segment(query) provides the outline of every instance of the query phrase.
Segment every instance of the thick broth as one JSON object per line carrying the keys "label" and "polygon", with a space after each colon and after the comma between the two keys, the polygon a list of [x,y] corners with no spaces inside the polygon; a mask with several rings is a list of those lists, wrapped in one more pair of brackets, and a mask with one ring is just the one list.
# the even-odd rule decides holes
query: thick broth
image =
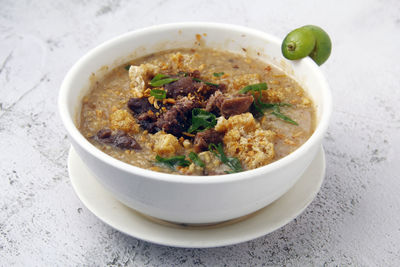
{"label": "thick broth", "polygon": [[[163,52],[143,57],[111,70],[106,76],[96,82],[88,95],[83,98],[79,130],[96,147],[115,158],[138,167],[169,173],[191,175],[209,175],[224,174],[232,170],[229,165],[222,163],[220,157],[207,150],[196,153],[206,167],[199,167],[186,156],[195,150],[194,135],[184,132],[175,136],[160,129],[152,134],[139,125],[138,115],[127,106],[130,98],[146,98],[153,107],[158,116],[162,116],[174,105],[173,100],[159,100],[152,98],[149,92],[154,89],[167,90],[161,86],[156,88],[149,85],[150,80],[158,73],[174,76],[179,73],[183,77],[197,70],[201,80],[215,84],[224,84],[224,96],[236,96],[239,90],[250,84],[268,83],[268,90],[262,90],[261,101],[269,103],[286,103],[279,107],[281,113],[295,121],[298,125],[288,123],[272,113],[275,109],[264,109],[264,115],[254,112],[254,108],[241,114],[224,117],[217,113],[218,122],[214,129],[223,135],[223,145],[226,156],[239,159],[244,171],[255,168],[274,162],[291,153],[305,142],[314,131],[315,113],[312,102],[301,87],[283,72],[262,61],[223,51],[203,48],[194,50],[183,49]],[[108,139],[99,138],[99,131],[105,129],[114,134],[119,131],[136,140],[137,144],[135,148],[118,147]],[[156,155],[166,158],[184,154],[188,166],[167,166],[156,161]],[[251,91],[246,94],[253,95],[253,99],[259,98],[258,92]],[[129,65],[137,66],[127,70]],[[203,105],[206,105],[208,99],[204,99]],[[186,96],[179,96],[176,100]],[[166,108],[161,107],[164,102]],[[190,93],[187,98],[193,97]]]}

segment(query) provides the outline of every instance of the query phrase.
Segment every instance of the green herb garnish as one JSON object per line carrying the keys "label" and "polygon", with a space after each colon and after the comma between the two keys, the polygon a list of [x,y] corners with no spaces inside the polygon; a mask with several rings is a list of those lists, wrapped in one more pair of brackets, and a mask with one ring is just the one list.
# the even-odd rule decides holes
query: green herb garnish
{"label": "green herb garnish", "polygon": [[203,131],[207,129],[213,128],[217,123],[215,115],[211,113],[204,110],[198,108],[194,108],[192,111],[192,124],[188,130],[188,133],[198,132]]}
{"label": "green herb garnish", "polygon": [[246,93],[250,91],[257,92],[259,92],[261,96],[261,90],[267,90],[268,88],[267,84],[265,83],[257,83],[259,84],[255,84],[249,85],[243,88],[238,92],[241,94],[242,94]]}
{"label": "green herb garnish", "polygon": [[173,156],[168,158],[164,158],[158,155],[156,157],[156,162],[160,164],[162,164],[172,169],[175,169],[176,164],[178,166],[186,167],[190,165],[190,162],[187,160],[185,160],[185,156],[184,155],[178,156]]}
{"label": "green herb garnish", "polygon": [[154,82],[150,82],[150,85],[154,87],[158,87],[163,85],[171,83],[178,80],[178,78],[164,78],[166,79],[162,79]]}
{"label": "green herb garnish", "polygon": [[217,73],[213,73],[213,76],[217,77],[221,77],[223,74],[224,76],[224,72],[221,72]]}
{"label": "green herb garnish", "polygon": [[253,95],[254,99],[253,104],[254,108],[261,114],[264,114],[264,110],[267,109],[273,109],[273,113],[272,111],[271,114],[282,120],[292,124],[294,125],[298,125],[299,124],[289,117],[280,112],[280,107],[285,106],[292,106],[291,104],[285,103],[265,103],[260,100],[260,98],[256,98],[254,94]]}
{"label": "green herb garnish", "polygon": [[253,97],[253,105],[255,110],[262,115],[264,115],[263,109],[273,108],[273,104],[267,103],[263,103],[260,99],[262,98],[257,98],[254,93],[252,93]]}
{"label": "green herb garnish", "polygon": [[165,78],[169,78],[169,76],[164,74],[156,74],[151,81],[151,82],[155,82]]}
{"label": "green herb garnish", "polygon": [[243,171],[243,169],[239,159],[238,159],[234,157],[227,157],[224,152],[223,148],[222,143],[220,143],[217,145],[216,145],[212,143],[212,144],[209,145],[209,151],[210,151],[220,159],[222,163],[223,163],[232,169],[226,173],[234,173]]}
{"label": "green herb garnish", "polygon": [[281,113],[280,108],[280,106],[278,105],[274,105],[272,114],[284,121],[285,121],[294,125],[298,125],[299,124],[287,116]]}
{"label": "green herb garnish", "polygon": [[264,114],[263,110],[272,108],[276,105],[288,105],[290,104],[276,103],[265,103],[261,101],[261,96],[257,97],[252,93],[254,99],[253,104],[255,108],[259,113]]}
{"label": "green herb garnish", "polygon": [[158,87],[178,80],[178,78],[171,78],[167,75],[163,74],[156,74],[153,79],[150,81],[150,85],[153,87]]}
{"label": "green herb garnish", "polygon": [[[266,83],[257,83],[259,84],[255,84],[249,85],[243,88],[238,92],[242,94],[249,92],[253,93],[252,94],[254,99],[253,104],[255,110],[259,113],[263,115],[265,109],[273,109],[273,112],[271,114],[275,115],[277,118],[282,119],[282,120],[295,125],[299,124],[287,116],[281,113],[280,108],[282,106],[291,106],[290,104],[284,103],[265,103],[261,101],[262,95],[261,91],[266,89],[267,91],[268,87]],[[258,97],[255,96],[255,92],[259,93]]]}
{"label": "green herb garnish", "polygon": [[199,158],[198,154],[194,153],[195,152],[190,152],[188,156],[192,162],[193,162],[200,167],[204,168],[205,167],[205,163]]}
{"label": "green herb garnish", "polygon": [[123,68],[128,71],[129,71],[129,70],[131,66],[132,65],[127,65]]}
{"label": "green herb garnish", "polygon": [[150,91],[150,95],[155,97],[157,99],[165,99],[166,97],[166,91],[157,89],[153,89]]}
{"label": "green herb garnish", "polygon": [[219,84],[211,83],[212,82],[207,82],[197,78],[193,78],[193,80],[198,82],[202,82],[208,85],[219,87]]}

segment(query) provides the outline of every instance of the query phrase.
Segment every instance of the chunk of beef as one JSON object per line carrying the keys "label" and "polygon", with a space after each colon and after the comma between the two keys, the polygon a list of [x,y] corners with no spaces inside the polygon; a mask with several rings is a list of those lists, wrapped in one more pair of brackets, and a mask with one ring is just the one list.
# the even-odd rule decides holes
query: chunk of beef
{"label": "chunk of beef", "polygon": [[98,137],[96,138],[103,139],[107,139],[111,136],[112,132],[110,129],[102,129],[98,131],[96,136]]}
{"label": "chunk of beef", "polygon": [[199,70],[194,70],[194,71],[189,73],[188,75],[191,77],[196,78],[200,78],[201,74]]}
{"label": "chunk of beef", "polygon": [[186,96],[190,93],[194,94],[196,91],[203,95],[205,99],[208,99],[211,95],[217,91],[224,91],[226,87],[224,84],[214,85],[205,83],[199,80],[200,75],[200,71],[195,71],[188,74],[189,76],[180,78],[176,81],[165,85],[165,88],[167,92],[167,96],[175,99],[179,96]]}
{"label": "chunk of beef", "polygon": [[249,95],[236,95],[238,96],[234,96],[226,98],[222,101],[220,107],[219,107],[221,114],[225,117],[229,117],[235,115],[241,114],[249,111],[254,99],[253,100],[253,96]]}
{"label": "chunk of beef", "polygon": [[182,132],[185,131],[187,125],[186,114],[180,117],[180,113],[179,111],[175,106],[161,116],[157,121],[155,125],[166,132],[176,136],[181,136]]}
{"label": "chunk of beef", "polygon": [[220,111],[219,107],[221,106],[221,103],[224,99],[225,98],[221,91],[216,91],[208,100],[206,104],[205,110],[209,112],[215,113],[215,114],[219,116],[220,115]]}
{"label": "chunk of beef", "polygon": [[222,142],[223,141],[224,133],[218,132],[213,129],[210,129],[197,133],[194,139],[194,151],[198,153],[202,151],[208,150],[208,146],[213,143],[214,144],[218,144]]}
{"label": "chunk of beef", "polygon": [[176,136],[181,136],[183,132],[187,130],[191,123],[191,111],[195,108],[201,107],[201,103],[195,100],[191,100],[185,97],[178,100],[174,106],[170,108],[167,112],[163,113],[156,123],[156,126],[161,129],[168,133],[172,134]]}
{"label": "chunk of beef", "polygon": [[149,110],[156,111],[156,110],[153,105],[150,104],[147,98],[130,98],[127,105],[128,105],[129,109],[135,114],[141,114],[148,111]]}
{"label": "chunk of beef", "polygon": [[140,125],[143,129],[148,131],[148,132],[153,134],[154,133],[158,132],[160,129],[156,126],[157,116],[153,113],[155,112],[146,112],[141,114],[137,117],[137,118]]}
{"label": "chunk of beef", "polygon": [[114,135],[110,129],[103,129],[99,131],[98,132],[94,138],[96,140],[99,142],[112,145],[119,148],[124,149],[135,149],[140,150],[141,148],[140,146],[135,139],[123,131],[119,130]]}
{"label": "chunk of beef", "polygon": [[186,96],[190,93],[194,93],[196,90],[196,86],[193,84],[195,83],[192,78],[193,77],[183,77],[178,80],[174,82],[167,84],[164,86],[167,92],[167,97],[170,97],[175,99],[179,96]]}
{"label": "chunk of beef", "polygon": [[150,133],[154,133],[160,130],[155,124],[157,120],[155,113],[159,111],[154,107],[154,106],[150,104],[147,98],[131,98],[128,102],[128,106],[130,110],[134,113],[136,118],[137,118],[139,124],[144,130],[148,130]]}
{"label": "chunk of beef", "polygon": [[249,95],[237,95],[228,97],[223,95],[219,90],[211,96],[207,102],[206,107],[206,111],[207,111],[222,115],[227,118],[234,115],[238,115],[249,111],[252,103],[253,103],[253,96]]}
{"label": "chunk of beef", "polygon": [[135,139],[124,132],[122,131],[117,131],[117,132],[113,137],[114,140],[113,143],[116,147],[118,147],[122,149],[141,149],[140,145],[139,145]]}
{"label": "chunk of beef", "polygon": [[212,85],[208,84],[207,86],[206,84],[206,90],[203,90],[202,93],[205,99],[209,99],[214,93],[219,92],[225,92],[226,88],[226,85],[224,84],[218,84],[218,86],[214,85]]}

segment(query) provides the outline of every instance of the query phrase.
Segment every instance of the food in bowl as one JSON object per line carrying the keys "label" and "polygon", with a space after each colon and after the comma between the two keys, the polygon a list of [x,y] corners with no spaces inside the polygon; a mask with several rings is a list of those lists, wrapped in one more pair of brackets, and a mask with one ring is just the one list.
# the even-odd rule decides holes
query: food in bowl
{"label": "food in bowl", "polygon": [[[60,115],[74,149],[88,169],[113,196],[127,206],[141,213],[160,219],[174,222],[199,224],[220,222],[244,216],[262,208],[276,200],[291,188],[310,165],[321,145],[322,139],[327,129],[332,108],[331,95],[329,87],[320,68],[308,57],[297,61],[289,61],[282,57],[281,46],[282,40],[261,31],[233,25],[199,22],[186,22],[166,25],[159,25],[126,33],[96,47],[80,59],[70,70],[62,83],[59,98],[59,107]],[[206,176],[190,175],[179,175],[162,172],[158,172],[128,164],[111,156],[97,148],[80,131],[80,119],[82,100],[92,87],[90,82],[96,80],[100,82],[105,73],[121,65],[125,62],[145,56],[177,48],[196,49],[201,48],[195,37],[198,32],[202,34],[204,43],[207,47],[247,55],[252,59],[258,58],[264,62],[269,62],[294,77],[309,96],[315,109],[315,129],[307,141],[288,155],[265,166],[242,172],[225,175]],[[282,107],[280,111],[301,125],[300,120],[290,113],[289,107]],[[267,79],[269,90],[275,86]],[[292,125],[282,121],[283,126],[288,127]],[[264,110],[267,115],[273,110]],[[217,74],[224,70],[215,70]],[[93,136],[98,133],[93,130]]]}
{"label": "food in bowl", "polygon": [[81,110],[79,130],[95,146],[109,155],[124,162],[143,168],[161,172],[186,175],[218,175],[254,169],[278,160],[288,155],[304,143],[312,134],[315,128],[315,108],[308,95],[296,81],[274,66],[258,59],[234,53],[205,47],[194,49],[180,49],[158,52],[134,60],[113,69],[94,83],[88,94],[84,97]]}

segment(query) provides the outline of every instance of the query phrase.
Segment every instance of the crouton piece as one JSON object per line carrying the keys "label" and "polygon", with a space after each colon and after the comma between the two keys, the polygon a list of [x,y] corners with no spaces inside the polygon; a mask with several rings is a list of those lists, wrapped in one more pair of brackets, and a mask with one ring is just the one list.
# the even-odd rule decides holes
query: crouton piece
{"label": "crouton piece", "polygon": [[132,115],[126,110],[123,110],[119,109],[111,113],[109,118],[110,120],[110,128],[113,130],[121,130],[125,132],[135,133],[139,132],[139,126],[136,122]]}
{"label": "crouton piece", "polygon": [[160,131],[153,135],[154,143],[153,151],[162,156],[172,156],[174,155],[183,148],[176,137],[174,135],[165,133],[165,132]]}
{"label": "crouton piece", "polygon": [[228,119],[226,119],[222,116],[218,118],[217,125],[215,126],[215,130],[221,132],[225,132],[229,130],[234,128],[241,129],[246,132],[255,130],[257,126],[257,124],[252,114],[248,112],[244,113],[241,113],[243,114],[233,116]]}
{"label": "crouton piece", "polygon": [[217,131],[226,132],[223,140],[225,151],[229,156],[237,157],[247,169],[253,169],[267,164],[271,162],[275,155],[274,146],[273,142],[276,134],[272,131],[262,129],[259,123],[255,121],[255,120],[251,113],[244,113],[239,115],[233,116],[228,119],[220,118],[219,119],[215,128]]}
{"label": "crouton piece", "polygon": [[138,66],[131,66],[129,69],[130,87],[132,92],[132,96],[138,98],[143,97],[143,94],[146,88],[146,81],[148,81],[149,77],[155,75],[159,72],[160,68],[158,66],[151,64],[145,63],[147,64],[142,64]]}

